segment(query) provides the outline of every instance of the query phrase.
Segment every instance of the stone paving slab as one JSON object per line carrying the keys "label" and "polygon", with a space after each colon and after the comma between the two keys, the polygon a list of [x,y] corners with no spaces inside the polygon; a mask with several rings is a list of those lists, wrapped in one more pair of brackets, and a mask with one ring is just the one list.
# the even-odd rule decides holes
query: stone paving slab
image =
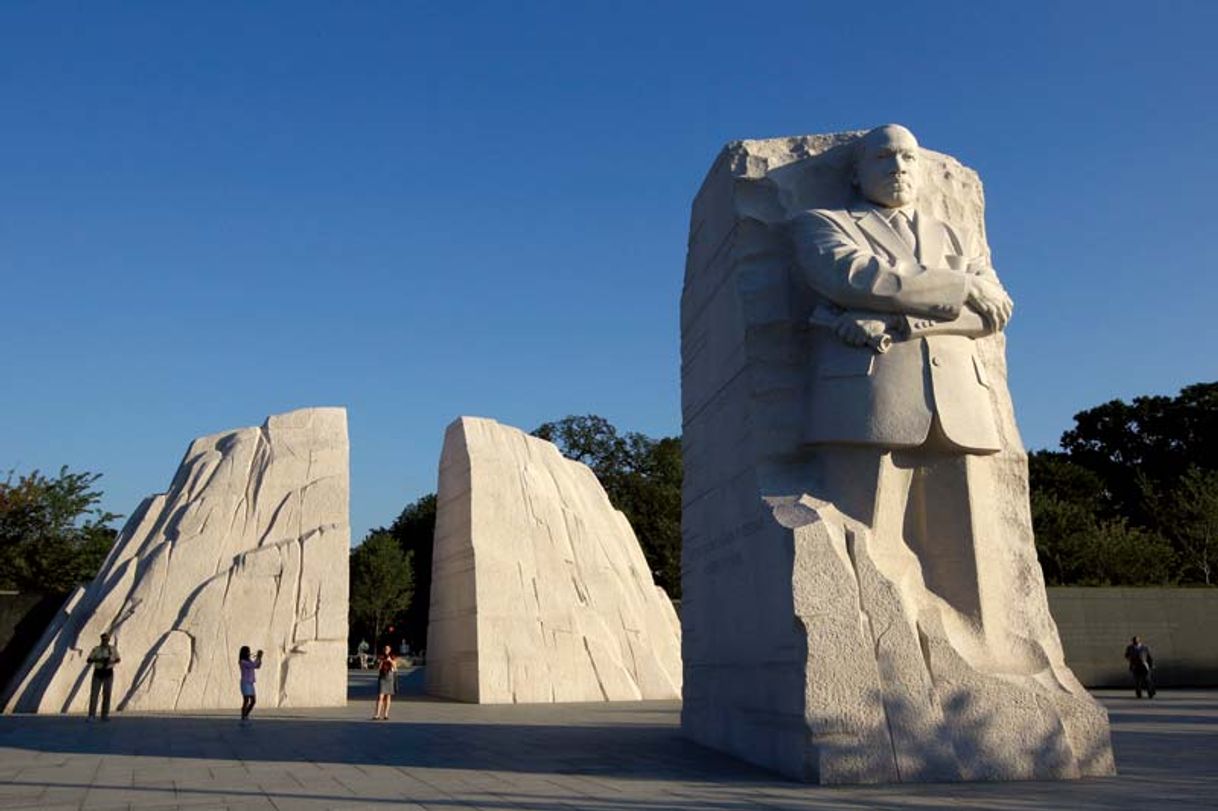
{"label": "stone paving slab", "polygon": [[233,716],[122,714],[108,723],[87,724],[80,716],[0,716],[0,808],[143,809],[314,809],[397,808],[422,811],[526,809],[530,811],[697,811],[986,808],[1007,811],[1066,808],[1075,811],[1124,808],[1218,809],[1218,691],[1164,691],[1152,702],[1109,690],[1097,693],[1112,715],[1119,777],[1079,781],[823,788],[795,783],[688,742],[679,735],[679,702],[482,707],[431,700],[417,694],[421,672],[404,677],[407,695],[395,703],[391,722],[371,722],[372,675],[352,674],[352,701],[345,709],[258,711],[245,727]]}

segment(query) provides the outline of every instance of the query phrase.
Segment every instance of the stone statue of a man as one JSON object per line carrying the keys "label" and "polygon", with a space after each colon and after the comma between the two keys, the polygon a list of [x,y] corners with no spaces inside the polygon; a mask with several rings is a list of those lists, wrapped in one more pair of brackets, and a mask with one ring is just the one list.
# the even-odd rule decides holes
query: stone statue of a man
{"label": "stone statue of a man", "polygon": [[809,210],[791,219],[791,230],[799,272],[820,300],[811,320],[824,329],[814,331],[805,441],[814,447],[814,493],[874,529],[877,538],[903,537],[921,560],[928,586],[966,614],[980,614],[970,515],[979,507],[970,491],[963,455],[1001,451],[986,372],[975,351],[975,339],[1005,328],[1013,305],[981,249],[965,240],[960,231],[918,208],[919,146],[910,130],[891,124],[868,132],[855,144],[853,180],[859,199],[847,210]]}
{"label": "stone statue of a man", "polygon": [[1013,307],[988,260],[981,178],[951,156],[920,148],[909,130],[891,125],[873,130],[733,141],[717,156],[693,201],[681,307],[683,449],[682,568],[683,735],[797,779],[827,784],[972,780],[1065,779],[1114,773],[1107,714],[1069,670],[1048,604],[1028,513],[1027,464],[1007,391],[1003,335]]}

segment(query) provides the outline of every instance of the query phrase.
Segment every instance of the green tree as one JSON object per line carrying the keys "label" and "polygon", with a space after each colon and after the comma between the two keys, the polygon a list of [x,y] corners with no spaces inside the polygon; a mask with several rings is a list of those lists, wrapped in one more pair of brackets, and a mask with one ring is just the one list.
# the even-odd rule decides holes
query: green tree
{"label": "green tree", "polygon": [[1218,382],[1188,385],[1176,397],[1158,396],[1134,397],[1131,403],[1115,400],[1074,415],[1075,427],[1063,434],[1061,445],[1070,461],[1095,473],[1103,484],[1105,512],[1126,517],[1136,525],[1155,527],[1157,502],[1145,499],[1147,487],[1160,494],[1174,489],[1183,473],[1192,467],[1211,469],[1218,467]]}
{"label": "green tree", "polygon": [[382,631],[409,607],[414,593],[414,580],[411,556],[403,551],[393,536],[384,530],[374,530],[350,554],[350,610],[352,619],[369,627],[375,644],[379,644]]}
{"label": "green tree", "polygon": [[1087,570],[1095,551],[1104,499],[1103,482],[1093,471],[1071,462],[1066,454],[1060,452],[1040,451],[1028,454],[1030,489],[1031,515],[1038,554],[1048,585],[1077,585],[1089,577]]}
{"label": "green tree", "polygon": [[1093,471],[1073,461],[1066,453],[1042,450],[1030,453],[1028,457],[1030,487],[1035,501],[1036,495],[1047,494],[1093,513],[1102,513],[1105,507],[1106,497],[1103,479]]}
{"label": "green tree", "polygon": [[48,478],[36,470],[16,479],[11,471],[0,487],[0,587],[62,594],[95,576],[116,538],[116,531],[107,525],[120,517],[100,508],[102,493],[94,487],[102,475],[85,472],[71,473],[65,465],[56,478]]}
{"label": "green tree", "polygon": [[605,418],[596,415],[566,416],[559,421],[543,423],[533,434],[554,443],[565,456],[588,465],[595,474],[615,507],[623,512],[636,534],[645,557],[658,584],[674,599],[680,598],[681,522],[681,490],[683,471],[680,438],[672,437],[657,440],[635,432],[622,434]]}
{"label": "green tree", "polygon": [[1186,472],[1168,498],[1163,500],[1165,507],[1161,521],[1175,540],[1180,560],[1182,574],[1198,579],[1206,585],[1214,585],[1218,577],[1218,471],[1200,469],[1194,465]]}
{"label": "green tree", "polygon": [[1097,526],[1095,542],[1090,557],[1091,569],[1076,581],[1083,585],[1106,585],[1119,586],[1142,585],[1170,585],[1174,578],[1176,556],[1170,544],[1157,533],[1129,525],[1123,518],[1102,522]]}
{"label": "green tree", "polygon": [[393,536],[403,551],[413,559],[415,573],[415,596],[401,620],[402,635],[415,650],[426,647],[428,617],[430,604],[430,587],[434,534],[436,518],[436,494],[430,493],[408,505],[386,530],[380,530]]}
{"label": "green tree", "polygon": [[1083,504],[1041,491],[1032,497],[1032,513],[1038,555],[1048,585],[1114,586],[1119,585],[1166,585],[1172,581],[1175,556],[1171,545],[1158,535],[1129,525],[1123,518],[1102,520]]}
{"label": "green tree", "polygon": [[[1039,452],[1029,457],[1034,525],[1047,577],[1061,576],[1067,584],[1094,579],[1145,584],[1173,581],[1213,584],[1216,577],[1212,523],[1206,518],[1212,479],[1218,468],[1218,383],[1199,383],[1183,388],[1177,396],[1142,396],[1127,402],[1115,400],[1075,414],[1075,427],[1063,434],[1061,453]],[[1106,544],[1085,553],[1105,557],[1091,564],[1088,573],[1055,569],[1077,554],[1083,538],[1107,538]],[[1133,566],[1130,572],[1117,573],[1112,567],[1119,565]],[[1173,567],[1166,578],[1162,577],[1162,565]],[[1152,555],[1161,556],[1161,563],[1152,565]]]}
{"label": "green tree", "polygon": [[1096,525],[1095,514],[1079,505],[1063,499],[1044,491],[1034,491],[1031,499],[1033,525],[1038,556],[1048,585],[1077,585],[1093,549],[1093,541]]}

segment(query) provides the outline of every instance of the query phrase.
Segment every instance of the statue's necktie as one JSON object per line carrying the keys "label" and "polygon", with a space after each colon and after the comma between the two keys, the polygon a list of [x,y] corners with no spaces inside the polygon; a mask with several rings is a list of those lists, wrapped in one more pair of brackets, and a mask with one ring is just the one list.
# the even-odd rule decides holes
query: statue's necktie
{"label": "statue's necktie", "polygon": [[889,222],[895,231],[902,239],[912,251],[916,253],[917,245],[917,238],[910,224],[908,215],[902,211],[897,211],[891,218]]}

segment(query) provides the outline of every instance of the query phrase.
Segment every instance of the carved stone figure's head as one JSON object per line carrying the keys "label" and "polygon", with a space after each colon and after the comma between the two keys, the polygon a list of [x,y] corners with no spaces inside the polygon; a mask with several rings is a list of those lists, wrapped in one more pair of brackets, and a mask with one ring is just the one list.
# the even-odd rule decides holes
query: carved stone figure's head
{"label": "carved stone figure's head", "polygon": [[873,129],[860,138],[855,145],[853,182],[866,199],[881,206],[892,208],[912,204],[917,198],[919,183],[918,161],[919,149],[915,136],[907,129],[899,125],[890,124]]}

